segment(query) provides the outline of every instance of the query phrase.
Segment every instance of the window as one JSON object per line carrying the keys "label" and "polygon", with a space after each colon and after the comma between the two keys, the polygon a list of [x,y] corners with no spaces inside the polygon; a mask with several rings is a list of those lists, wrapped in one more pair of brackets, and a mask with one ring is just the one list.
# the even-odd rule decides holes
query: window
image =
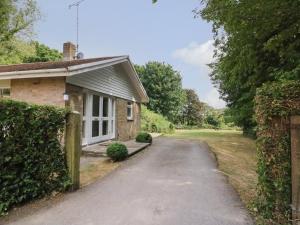
{"label": "window", "polygon": [[127,105],[127,119],[129,120],[133,120],[133,103],[132,102],[128,102]]}
{"label": "window", "polygon": [[9,97],[10,95],[10,88],[0,88],[0,97]]}

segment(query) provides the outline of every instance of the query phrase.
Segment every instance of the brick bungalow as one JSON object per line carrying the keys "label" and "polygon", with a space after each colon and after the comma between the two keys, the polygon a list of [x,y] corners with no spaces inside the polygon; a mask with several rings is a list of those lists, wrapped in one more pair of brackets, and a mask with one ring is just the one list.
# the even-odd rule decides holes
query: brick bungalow
{"label": "brick bungalow", "polygon": [[64,44],[63,52],[65,61],[53,62],[35,63],[0,66],[0,97],[8,97],[12,99],[38,104],[44,104],[62,107],[69,107],[74,110],[82,113],[82,141],[83,145],[88,145],[107,140],[114,139],[125,141],[135,137],[140,128],[141,110],[141,103],[148,103],[148,96],[128,56],[102,57],[103,58],[80,59],[75,60],[76,47],[70,42]]}

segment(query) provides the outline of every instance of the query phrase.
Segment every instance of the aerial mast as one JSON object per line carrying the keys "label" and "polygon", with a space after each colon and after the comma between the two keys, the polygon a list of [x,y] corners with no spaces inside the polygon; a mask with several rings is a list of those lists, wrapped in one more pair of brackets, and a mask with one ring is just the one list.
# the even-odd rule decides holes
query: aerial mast
{"label": "aerial mast", "polygon": [[71,7],[76,7],[77,11],[77,38],[76,43],[77,41],[76,46],[76,54],[77,52],[76,56],[77,58],[77,55],[79,51],[78,52],[79,48],[79,7],[81,3],[85,1],[86,0],[81,0],[79,1],[78,1],[74,3],[69,5],[69,9],[73,8]]}

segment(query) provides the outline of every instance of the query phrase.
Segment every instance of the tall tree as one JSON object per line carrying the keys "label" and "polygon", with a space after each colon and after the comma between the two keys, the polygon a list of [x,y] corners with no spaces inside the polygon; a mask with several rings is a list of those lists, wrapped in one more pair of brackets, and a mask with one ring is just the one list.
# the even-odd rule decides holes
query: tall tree
{"label": "tall tree", "polygon": [[204,116],[204,103],[200,102],[199,98],[195,91],[191,89],[184,89],[184,90],[186,94],[186,102],[183,108],[183,116],[182,114],[183,119],[183,123],[189,126],[201,126],[203,122]]}
{"label": "tall tree", "polygon": [[231,1],[217,0],[201,0],[205,7],[200,10],[196,10],[195,13],[208,21],[213,23],[213,31],[215,35],[216,56],[216,63],[212,65],[213,70],[211,77],[214,82],[219,88],[222,98],[227,102],[238,125],[243,126],[245,131],[255,126],[255,122],[253,118],[254,108],[253,102],[257,87],[259,87],[265,82],[284,79],[300,79],[300,73],[300,1],[290,0],[250,0]]}
{"label": "tall tree", "polygon": [[143,66],[136,66],[137,71],[150,99],[148,106],[149,109],[156,112],[161,114],[166,117],[173,122],[177,122],[180,118],[182,112],[182,108],[185,102],[185,94],[182,88],[182,79],[180,73],[174,70],[172,66],[164,63],[156,62],[149,62]]}

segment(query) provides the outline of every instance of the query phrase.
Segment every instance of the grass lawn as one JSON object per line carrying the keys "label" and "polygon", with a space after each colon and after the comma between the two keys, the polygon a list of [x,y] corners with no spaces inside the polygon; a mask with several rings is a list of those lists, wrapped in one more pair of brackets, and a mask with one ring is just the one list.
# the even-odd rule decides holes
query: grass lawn
{"label": "grass lawn", "polygon": [[244,137],[240,131],[224,130],[199,129],[197,130],[177,130],[175,133],[167,136],[186,139],[194,139],[207,142],[211,149],[215,154],[218,160],[220,171],[228,176],[230,182],[238,192],[242,200],[251,211],[251,205],[256,193],[257,176],[256,169],[256,161],[257,163],[255,141],[251,139]]}

